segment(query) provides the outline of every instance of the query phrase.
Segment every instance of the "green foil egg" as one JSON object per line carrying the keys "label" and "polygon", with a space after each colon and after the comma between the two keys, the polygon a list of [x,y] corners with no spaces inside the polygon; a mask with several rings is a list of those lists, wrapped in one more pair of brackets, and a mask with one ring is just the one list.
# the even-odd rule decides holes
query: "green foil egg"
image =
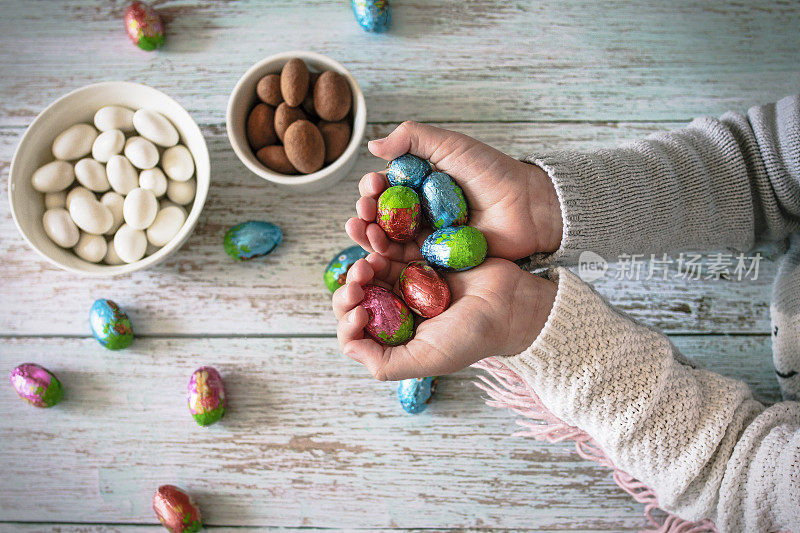
{"label": "green foil egg", "polygon": [[421,252],[425,260],[435,267],[450,271],[464,271],[479,265],[483,262],[487,254],[488,246],[485,238],[479,230],[469,226],[451,226],[435,231],[425,240],[421,248]]}
{"label": "green foil egg", "polygon": [[398,185],[387,188],[380,196],[377,203],[377,222],[391,240],[398,242],[407,242],[412,240],[418,235],[421,228],[421,208],[419,196],[412,188]]}

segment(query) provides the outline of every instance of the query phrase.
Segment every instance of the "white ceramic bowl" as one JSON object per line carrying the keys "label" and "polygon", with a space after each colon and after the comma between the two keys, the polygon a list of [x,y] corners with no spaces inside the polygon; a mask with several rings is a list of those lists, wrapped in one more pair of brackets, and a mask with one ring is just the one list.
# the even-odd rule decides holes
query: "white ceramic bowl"
{"label": "white ceramic bowl", "polygon": [[[177,250],[188,238],[196,224],[206,199],[210,183],[210,161],[207,147],[200,129],[188,113],[176,101],[154,88],[131,82],[112,81],[85,86],[62,96],[39,114],[25,132],[13,156],[9,178],[9,199],[13,218],[22,235],[39,254],[51,263],[67,271],[90,276],[111,276],[128,273],[155,265]],[[154,108],[170,120],[180,134],[181,140],[191,152],[195,162],[197,188],[195,197],[186,221],[174,238],[157,252],[134,263],[119,265],[96,264],[82,260],[71,250],[61,248],[51,241],[44,232],[42,221],[44,209],[43,194],[34,190],[31,184],[31,176],[38,167],[54,159],[51,152],[52,142],[59,133],[74,124],[83,122],[92,124],[95,112],[105,105],[121,105],[135,110],[142,107]]]}
{"label": "white ceramic bowl", "polygon": [[[270,56],[255,64],[239,79],[229,98],[226,117],[227,133],[231,146],[238,157],[248,169],[262,178],[287,189],[303,192],[314,192],[326,189],[347,175],[354,165],[359,155],[359,148],[363,140],[366,126],[366,107],[363,94],[354,77],[339,63],[321,54],[307,51],[291,51]],[[340,73],[348,82],[352,92],[352,103],[351,114],[353,121],[351,139],[344,152],[339,158],[316,172],[305,175],[285,175],[270,170],[258,160],[249,145],[246,136],[246,120],[249,112],[256,102],[257,98],[255,90],[258,82],[264,75],[280,72],[285,63],[294,58],[299,58],[305,61],[310,70],[319,72],[330,70]]]}

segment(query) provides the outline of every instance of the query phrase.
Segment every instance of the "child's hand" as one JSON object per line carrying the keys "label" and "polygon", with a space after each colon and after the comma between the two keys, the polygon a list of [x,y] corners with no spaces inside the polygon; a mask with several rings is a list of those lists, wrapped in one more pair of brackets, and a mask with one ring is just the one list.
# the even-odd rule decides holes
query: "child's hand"
{"label": "child's hand", "polygon": [[[369,142],[369,149],[375,155],[388,161],[408,152],[430,161],[437,169],[450,175],[463,188],[469,207],[469,225],[478,228],[488,240],[488,256],[516,260],[537,252],[552,252],[559,247],[562,234],[562,220],[559,203],[551,180],[539,167],[518,161],[489,146],[462,134],[413,122],[404,122],[386,138]],[[359,185],[361,196],[357,203],[358,218],[351,218],[346,225],[347,234],[366,250],[379,253],[394,260],[406,262],[421,259],[419,248],[426,235],[421,235],[416,242],[402,244],[390,241],[384,232],[375,222],[377,214],[377,198],[389,186],[384,172],[373,172],[364,176]]]}
{"label": "child's hand", "polygon": [[556,288],[554,283],[525,272],[513,263],[504,259],[489,258],[480,266],[462,273],[444,274],[452,296],[451,306],[438,316],[420,323],[413,338],[406,344],[394,347],[382,346],[364,333],[368,318],[367,310],[359,305],[363,298],[363,284],[374,284],[393,289],[405,263],[394,262],[376,253],[353,264],[347,275],[347,283],[333,294],[333,308],[338,321],[337,336],[343,353],[366,366],[372,375],[380,380],[394,380],[446,374],[460,370],[486,357],[520,353],[533,342],[546,321],[555,298]]}

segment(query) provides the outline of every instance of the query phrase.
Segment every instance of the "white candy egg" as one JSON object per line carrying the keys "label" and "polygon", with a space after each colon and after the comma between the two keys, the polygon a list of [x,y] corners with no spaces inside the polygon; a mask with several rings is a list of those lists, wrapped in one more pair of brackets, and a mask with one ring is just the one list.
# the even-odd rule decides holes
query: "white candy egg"
{"label": "white candy egg", "polygon": [[92,200],[96,200],[96,197],[94,193],[88,189],[82,186],[76,186],[70,190],[65,199],[65,208],[69,210],[71,203],[77,198],[84,198]]}
{"label": "white candy egg", "polygon": [[113,220],[111,227],[104,233],[108,235],[114,234],[124,221],[124,197],[118,193],[113,191],[109,191],[102,196],[100,200],[102,204],[109,208],[112,214]]}
{"label": "white candy egg", "polygon": [[116,129],[125,132],[129,132],[133,131],[133,118],[134,112],[130,109],[118,106],[106,106],[99,109],[94,116],[94,123],[98,130],[103,131],[107,131]]}
{"label": "white candy egg", "polygon": [[165,245],[175,237],[185,221],[186,215],[183,209],[178,206],[171,206],[159,211],[152,224],[146,231],[146,235],[149,242],[154,245],[160,247]]}
{"label": "white candy egg", "polygon": [[80,184],[90,190],[97,192],[102,192],[106,191],[111,187],[107,178],[105,166],[96,160],[91,158],[83,158],[76,163],[74,170],[76,178]]}
{"label": "white candy egg", "polygon": [[189,150],[184,145],[177,145],[164,151],[162,158],[162,167],[169,178],[178,181],[185,181],[191,178],[194,173],[194,164],[192,156]]}
{"label": "white candy egg", "polygon": [[114,244],[114,238],[107,239],[107,251],[105,256],[103,259],[104,262],[109,265],[120,265],[125,263],[119,256],[116,252]]}
{"label": "white candy egg", "polygon": [[149,190],[158,198],[164,195],[167,189],[167,179],[162,170],[158,168],[142,170],[139,175],[139,187]]}
{"label": "white candy egg", "polygon": [[137,110],[133,116],[133,124],[137,132],[142,136],[148,139],[158,145],[164,147],[174,146],[179,140],[179,134],[173,125],[162,115],[156,111],[147,108]]}
{"label": "white candy egg", "polygon": [[58,192],[63,190],[70,186],[73,182],[75,177],[73,164],[63,161],[53,161],[38,168],[33,174],[31,178],[32,185],[34,189],[40,192]]}
{"label": "white candy egg", "polygon": [[123,208],[124,219],[127,225],[138,230],[143,230],[149,227],[153,222],[158,212],[158,202],[155,196],[151,191],[140,188],[136,188],[129,193],[125,198]]}
{"label": "white candy egg", "polygon": [[80,238],[74,248],[76,255],[88,262],[96,263],[100,261],[106,256],[107,250],[107,244],[106,240],[103,236],[90,234],[81,232]]}
{"label": "white candy egg", "polygon": [[149,169],[155,167],[159,159],[159,154],[158,150],[154,144],[143,137],[137,136],[132,136],[125,142],[124,154],[133,165],[140,169]]}
{"label": "white candy egg", "polygon": [[82,197],[77,197],[69,205],[69,213],[72,219],[79,228],[88,233],[99,235],[104,233],[109,230],[113,222],[113,217],[109,208],[95,199],[90,199]]}
{"label": "white candy egg", "polygon": [[194,179],[189,179],[191,180],[180,182],[182,181],[168,180],[167,197],[172,201],[180,205],[185,205],[190,203],[194,198],[196,190],[196,184]]}
{"label": "white candy egg", "polygon": [[66,191],[59,191],[61,192],[47,193],[44,196],[45,209],[64,208],[66,205]]}
{"label": "white candy egg", "polygon": [[88,124],[76,124],[59,134],[55,139],[52,146],[52,152],[55,158],[66,161],[80,158],[90,153],[94,142],[98,134],[97,130],[92,126]]}
{"label": "white candy egg", "polygon": [[114,236],[114,249],[119,258],[126,263],[132,263],[139,260],[144,256],[147,245],[147,240],[144,231],[135,229],[127,224],[123,224]]}
{"label": "white candy egg", "polygon": [[125,137],[123,131],[116,129],[111,129],[100,133],[92,145],[92,157],[102,163],[106,163],[113,156],[121,153],[125,145]]}
{"label": "white candy egg", "polygon": [[43,218],[43,226],[46,234],[56,244],[64,248],[69,248],[73,246],[78,242],[80,234],[77,227],[66,210],[62,208],[56,208],[45,211]]}
{"label": "white candy egg", "polygon": [[110,158],[106,166],[106,171],[108,180],[113,190],[120,194],[125,195],[138,186],[138,173],[128,159],[122,155],[115,155]]}

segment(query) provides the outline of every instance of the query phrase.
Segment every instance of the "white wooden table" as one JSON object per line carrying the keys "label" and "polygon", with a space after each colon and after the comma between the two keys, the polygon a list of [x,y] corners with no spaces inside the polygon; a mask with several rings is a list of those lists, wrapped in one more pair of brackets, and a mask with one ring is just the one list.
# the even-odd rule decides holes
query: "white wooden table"
{"label": "white wooden table", "polygon": [[[396,0],[390,34],[366,34],[356,25],[347,1],[165,1],[156,3],[168,25],[167,47],[156,53],[141,52],[126,41],[120,16],[126,2],[1,0],[0,25],[0,374],[31,360],[54,370],[67,389],[61,406],[41,411],[24,405],[6,383],[0,388],[0,531],[158,531],[149,500],[159,483],[176,483],[196,495],[208,526],[267,528],[610,530],[632,530],[644,525],[640,507],[613,484],[609,472],[578,458],[569,444],[551,445],[508,436],[516,427],[510,413],[485,406],[470,370],[443,379],[435,403],[421,416],[404,415],[396,401],[394,384],[376,382],[339,353],[322,270],[332,255],[349,242],[341,227],[353,211],[358,177],[381,164],[364,150],[351,178],[316,199],[284,193],[254,177],[236,159],[225,136],[224,111],[229,91],[247,66],[269,54],[290,49],[310,49],[330,55],[350,68],[367,95],[370,138],[384,135],[405,118],[429,122],[465,132],[516,156],[535,150],[609,145],[675,126],[698,114],[717,114],[796,92],[800,86],[800,5],[792,1],[729,2],[593,1]],[[64,92],[92,82],[116,79],[142,82],[168,92],[187,108],[205,132],[212,158],[212,187],[195,234],[172,259],[154,269],[111,280],[86,280],[50,267],[30,250],[14,228],[6,198],[9,161],[24,128],[41,109]],[[725,374],[745,378],[766,401],[778,398],[770,363],[768,297],[776,263],[763,261],[758,281],[602,280],[596,285],[612,302],[639,319],[668,331],[683,351]],[[196,426],[185,408],[184,392],[189,373],[202,363],[216,366],[224,376],[231,406],[224,421],[207,429]],[[280,249],[264,260],[235,265],[222,251],[222,235],[229,226],[248,219],[266,219],[281,225],[286,237]],[[131,349],[117,353],[104,350],[89,336],[87,309],[97,297],[113,298],[129,312],[138,337]]]}

